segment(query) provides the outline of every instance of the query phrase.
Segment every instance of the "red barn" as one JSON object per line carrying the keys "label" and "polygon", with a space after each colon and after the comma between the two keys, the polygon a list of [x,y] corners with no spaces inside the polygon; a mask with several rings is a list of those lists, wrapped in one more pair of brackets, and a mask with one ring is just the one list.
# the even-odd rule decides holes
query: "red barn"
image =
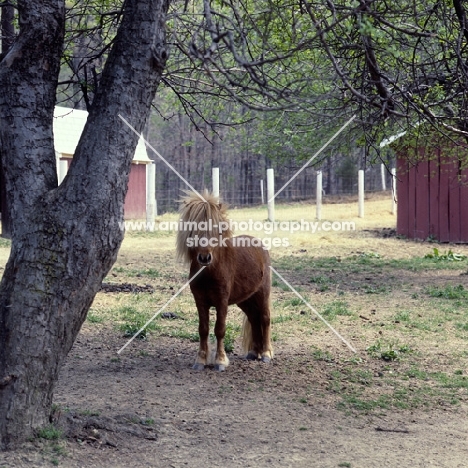
{"label": "red barn", "polygon": [[[57,163],[59,183],[63,180],[74,153],[88,116],[86,111],[67,108],[56,106],[54,114],[54,140],[55,150],[57,157]],[[146,178],[147,166],[153,162],[148,157],[145,144],[142,138],[138,143],[132,163],[124,209],[125,219],[141,219],[146,217],[146,205],[147,199],[146,188]]]}
{"label": "red barn", "polygon": [[[420,138],[417,144],[404,142],[407,138],[403,133],[381,143],[381,147],[391,143],[397,156],[397,234],[413,239],[423,239],[431,238],[441,242],[468,243],[468,148],[463,144],[456,146],[453,141],[447,138],[430,136],[426,138]],[[423,145],[420,140],[425,140]]]}

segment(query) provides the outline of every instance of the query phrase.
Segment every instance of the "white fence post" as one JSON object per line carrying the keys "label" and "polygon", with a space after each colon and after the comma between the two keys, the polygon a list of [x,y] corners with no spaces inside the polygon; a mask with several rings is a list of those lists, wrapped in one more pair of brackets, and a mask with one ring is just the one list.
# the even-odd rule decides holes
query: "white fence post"
{"label": "white fence post", "polygon": [[364,170],[359,170],[358,173],[358,217],[363,218],[364,216]]}
{"label": "white fence post", "polygon": [[261,200],[262,206],[264,203],[264,180],[262,179],[261,178],[260,183]]}
{"label": "white fence post", "polygon": [[385,172],[386,172],[385,166],[382,162],[381,167],[381,178],[382,190],[385,191],[386,191],[386,176]]}
{"label": "white fence post", "polygon": [[392,208],[391,212],[394,216],[395,215],[397,211],[397,204],[396,199],[397,195],[396,188],[396,169],[394,168],[393,167],[391,171],[392,175]]}
{"label": "white fence post", "polygon": [[154,231],[154,224],[155,218],[157,214],[156,199],[155,178],[156,172],[155,165],[152,161],[152,163],[146,165],[146,221],[147,223],[146,230]]}
{"label": "white fence post", "polygon": [[213,194],[215,197],[219,197],[219,168],[217,167],[213,167],[212,170],[212,176]]}
{"label": "white fence post", "polygon": [[321,220],[322,205],[322,171],[317,171],[316,190],[316,218],[317,220]]}
{"label": "white fence post", "polygon": [[58,185],[60,185],[63,181],[68,171],[68,161],[66,160],[59,160],[58,163]]}
{"label": "white fence post", "polygon": [[271,169],[267,169],[267,192],[268,214],[268,219],[271,223],[275,221],[275,214],[274,193],[275,195],[274,186],[274,169],[270,168]]}

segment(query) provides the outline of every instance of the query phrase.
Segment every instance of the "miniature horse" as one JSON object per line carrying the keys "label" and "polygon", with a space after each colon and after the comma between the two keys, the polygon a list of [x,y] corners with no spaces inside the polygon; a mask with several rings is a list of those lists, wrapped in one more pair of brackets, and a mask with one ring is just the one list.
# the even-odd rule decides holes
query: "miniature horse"
{"label": "miniature horse", "polygon": [[226,207],[220,203],[216,197],[205,191],[202,200],[197,193],[189,192],[183,200],[179,211],[181,216],[177,238],[177,258],[190,265],[190,278],[203,269],[189,284],[198,310],[200,343],[197,358],[192,369],[203,370],[210,359],[208,345],[210,307],[216,307],[216,321],[214,330],[217,342],[214,366],[217,371],[224,371],[229,362],[224,349],[224,339],[226,327],[226,318],[229,305],[237,304],[245,314],[243,326],[243,346],[247,359],[255,360],[260,359],[264,362],[270,362],[273,356],[273,351],[270,340],[270,301],[271,277],[269,253],[264,249],[260,239],[249,236],[241,236],[233,237],[226,216]]}

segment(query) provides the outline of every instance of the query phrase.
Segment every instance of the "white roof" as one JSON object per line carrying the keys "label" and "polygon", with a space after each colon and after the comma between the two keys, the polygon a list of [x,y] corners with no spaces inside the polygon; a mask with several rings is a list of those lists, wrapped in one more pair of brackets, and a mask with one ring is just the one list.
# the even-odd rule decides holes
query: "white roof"
{"label": "white roof", "polygon": [[[53,130],[54,132],[54,144],[56,153],[63,155],[73,155],[85,125],[88,115],[87,111],[68,108],[56,106],[54,112]],[[133,159],[134,162],[143,163],[150,163],[151,161],[148,156],[143,138],[140,138]]]}
{"label": "white roof", "polygon": [[[405,130],[394,135],[388,137],[382,140],[379,145],[381,148],[390,145],[395,141],[404,136],[408,131],[409,130]],[[410,129],[412,128],[416,128],[424,122],[420,121],[410,125]]]}
{"label": "white roof", "polygon": [[379,146],[382,148],[383,147],[385,147],[391,144],[395,141],[403,136],[408,132],[404,131],[395,135],[389,136],[391,137],[386,138],[380,142]]}

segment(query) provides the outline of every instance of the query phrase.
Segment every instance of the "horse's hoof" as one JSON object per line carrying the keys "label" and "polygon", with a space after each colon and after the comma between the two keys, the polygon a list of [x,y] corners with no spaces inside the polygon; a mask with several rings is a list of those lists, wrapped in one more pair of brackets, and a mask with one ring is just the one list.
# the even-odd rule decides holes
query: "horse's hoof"
{"label": "horse's hoof", "polygon": [[262,356],[261,360],[264,364],[265,363],[269,364],[271,362],[271,358],[267,356]]}
{"label": "horse's hoof", "polygon": [[200,363],[195,363],[192,367],[192,369],[197,371],[201,371],[205,369],[205,365]]}
{"label": "horse's hoof", "polygon": [[259,357],[255,354],[250,352],[246,355],[246,359],[249,360],[257,360],[258,358]]}
{"label": "horse's hoof", "polygon": [[214,366],[214,370],[220,372],[226,371],[225,370],[225,365],[221,364],[215,364]]}

